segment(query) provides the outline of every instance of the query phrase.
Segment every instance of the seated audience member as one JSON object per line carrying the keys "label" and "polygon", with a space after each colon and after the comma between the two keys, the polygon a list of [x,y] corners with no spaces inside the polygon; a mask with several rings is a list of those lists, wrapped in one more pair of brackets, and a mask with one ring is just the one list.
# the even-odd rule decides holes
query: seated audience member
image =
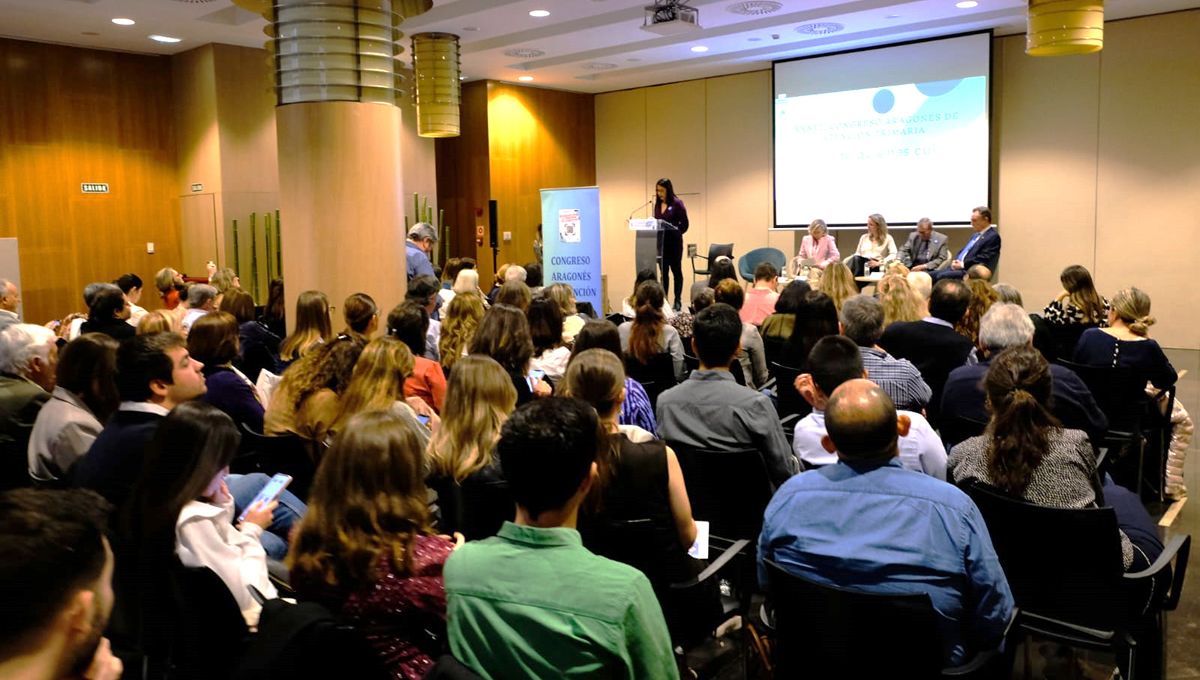
{"label": "seated audience member", "polygon": [[[474,262],[469,258],[455,258],[448,259],[441,273],[441,279],[440,288],[438,294],[441,300],[440,305],[445,306],[452,300],[456,293],[454,289],[454,285],[459,273],[466,268],[474,269]],[[470,264],[468,268],[468,261]]]}
{"label": "seated audience member", "polygon": [[552,388],[546,381],[529,377],[529,371],[533,350],[527,317],[519,308],[504,304],[497,304],[487,311],[469,347],[469,354],[483,354],[496,360],[508,373],[517,395],[516,405],[520,406],[536,397],[550,396]]}
{"label": "seated audience member", "polygon": [[0,617],[0,677],[16,680],[52,680],[81,677],[90,680],[116,680],[122,676],[123,663],[112,654],[109,641],[103,636],[114,606],[113,575],[115,561],[106,536],[109,505],[94,493],[78,490],[53,491],[24,489],[0,494],[0,598],[5,616]]}
{"label": "seated audience member", "polygon": [[898,260],[912,271],[933,271],[938,269],[949,260],[948,238],[945,234],[935,231],[931,219],[924,217],[918,220],[917,227],[909,236],[899,251]]}
{"label": "seated audience member", "polygon": [[[653,269],[644,269],[637,272],[633,292],[630,296],[622,301],[622,309],[621,313],[626,319],[631,320],[635,318],[638,305],[637,299],[637,292],[643,282],[650,281],[657,281],[657,272]],[[669,320],[673,318],[674,312],[666,302],[664,292],[664,303],[662,309],[664,319]],[[710,288],[715,286],[709,285]]]}
{"label": "seated audience member", "polygon": [[709,288],[715,289],[720,282],[726,280],[732,280],[737,281],[737,276],[733,261],[729,256],[721,255],[716,258],[710,265],[709,269],[710,273],[708,284]]}
{"label": "seated audience member", "polygon": [[[978,348],[982,357],[979,363],[961,366],[951,371],[944,387],[940,412],[943,418],[957,418],[983,423],[989,420],[983,381],[989,369],[992,359],[1008,348],[1032,347],[1034,332],[1033,324],[1023,309],[1013,304],[995,303],[981,321]],[[1048,405],[1054,416],[1068,428],[1086,432],[1092,443],[1099,445],[1108,426],[1107,418],[1096,403],[1086,384],[1071,370],[1061,365],[1049,364],[1053,396]],[[947,439],[947,444],[951,446],[959,442]]]}
{"label": "seated audience member", "polygon": [[588,320],[578,312],[574,290],[571,285],[564,283],[556,283],[544,288],[544,296],[553,300],[558,304],[563,316],[563,323],[562,342],[569,346],[573,343],[579,331]]}
{"label": "seated audience member", "polygon": [[[1048,361],[1053,363],[1060,356],[1049,324],[1041,315],[1035,314],[1027,315],[1033,325],[1033,347],[1042,353]],[[1013,284],[999,283],[992,286],[999,302],[1013,304],[1023,308],[1023,300],[1020,292]],[[1070,347],[1066,357],[1070,356],[1074,348]]]}
{"label": "seated audience member", "polygon": [[452,656],[485,678],[522,677],[588,678],[613,677],[669,679],[679,677],[669,635],[659,604],[645,575],[629,566],[600,557],[584,548],[576,527],[579,508],[591,490],[596,474],[596,458],[603,436],[594,408],[576,399],[550,398],[518,409],[503,427],[497,451],[516,504],[516,522],[505,522],[497,536],[465,544],[453,552],[444,567],[448,609],[448,637]]}
{"label": "seated audience member", "polygon": [[[667,323],[676,329],[680,336],[682,342],[686,348],[690,342],[694,315],[705,306],[712,304],[712,290],[708,288],[706,282],[696,281],[691,286],[689,293],[689,305],[687,309],[679,312],[675,312],[671,317],[667,319]],[[696,306],[701,297],[706,295],[707,290],[707,301],[701,304],[700,309]]]}
{"label": "seated audience member", "polygon": [[[456,295],[466,293],[473,293],[477,294],[482,298],[486,299],[479,286],[479,276],[478,271],[472,268],[461,270],[455,280],[453,287],[453,291]],[[448,302],[444,302],[443,306],[448,305]]]}
{"label": "seated audience member", "polygon": [[101,288],[94,293],[89,303],[88,320],[81,325],[80,333],[102,333],[119,340],[136,335],[136,329],[128,324],[130,317],[130,303],[120,288],[112,284],[103,284]]}
{"label": "seated audience member", "polygon": [[861,236],[855,253],[843,261],[855,277],[869,274],[872,269],[882,269],[883,265],[897,257],[897,249],[893,238],[888,232],[888,227],[886,221],[882,215],[876,213],[867,217],[867,233]]}
{"label": "seated audience member", "polygon": [[[626,376],[624,382],[625,398],[622,402],[618,421],[626,435],[635,442],[654,438],[657,430],[657,425],[651,401],[643,386],[638,381]],[[581,352],[591,349],[605,349],[620,357],[622,356],[619,332],[616,326],[607,320],[588,321],[581,330],[577,337],[571,356],[572,360]]]}
{"label": "seated audience member", "polygon": [[366,634],[367,642],[394,678],[421,680],[444,648],[446,605],[441,567],[456,545],[446,537],[434,535],[427,507],[422,439],[409,423],[388,412],[372,411],[353,416],[324,455],[312,487],[308,510],[289,555],[290,583],[301,600],[318,602]]}
{"label": "seated audience member", "polygon": [[544,291],[542,265],[536,263],[529,263],[524,266],[526,273],[525,283],[530,289],[531,294],[534,299],[541,297]]}
{"label": "seated audience member", "polygon": [[181,274],[172,268],[167,267],[159,270],[155,277],[155,285],[158,290],[165,309],[174,311],[182,302],[180,295],[187,288]]}
{"label": "seated audience member", "polygon": [[255,318],[255,307],[253,299],[250,294],[238,288],[232,288],[224,296],[219,311],[230,313],[234,316],[238,326],[238,354],[233,363],[249,379],[252,384],[256,382],[262,369],[278,374],[278,354],[281,338],[273,333],[267,324]]}
{"label": "seated audience member", "polygon": [[836,309],[840,310],[841,304],[847,299],[859,293],[859,289],[855,281],[854,276],[846,266],[840,263],[833,263],[826,268],[824,273],[817,285],[818,289],[830,297]]}
{"label": "seated audience member", "polygon": [[500,288],[506,280],[507,269],[513,265],[510,263],[506,263],[499,266],[495,273],[493,284],[486,296],[489,305],[494,304]]}
{"label": "seated audience member", "polygon": [[666,353],[671,356],[675,380],[680,382],[685,376],[684,349],[677,331],[666,323],[662,310],[665,304],[665,294],[660,284],[651,280],[639,284],[636,294],[636,314],[632,321],[626,321],[618,327],[623,352],[626,360],[647,366],[656,355]]}
{"label": "seated audience member", "polygon": [[103,424],[116,409],[119,402],[115,381],[117,341],[102,334],[90,334],[76,339],[64,347],[59,354],[56,372],[56,383],[50,398],[39,411],[29,438],[28,451],[29,477],[38,482],[67,481],[74,464],[84,456],[103,428]]}
{"label": "seated audience member", "polygon": [[876,296],[883,308],[883,328],[897,321],[917,321],[925,317],[924,302],[917,293],[913,291],[906,278],[895,274],[889,274],[880,280],[876,288]]}
{"label": "seated audience member", "polygon": [[997,298],[990,284],[986,281],[981,279],[968,278],[963,281],[968,287],[971,293],[971,300],[965,313],[956,325],[955,330],[967,338],[973,345],[977,344],[980,320]]}
{"label": "seated audience member", "polygon": [[754,270],[754,285],[745,292],[745,303],[739,311],[743,322],[757,326],[761,325],[764,319],[775,311],[775,306],[779,297],[777,290],[779,272],[774,265],[769,262],[762,262]]}
{"label": "seated audience member", "polygon": [[457,293],[455,297],[445,308],[439,342],[439,353],[440,361],[445,373],[449,372],[461,358],[467,356],[468,348],[485,313],[483,298],[476,293]]}
{"label": "seated audience member", "polygon": [[217,300],[214,307],[219,308],[221,302],[226,294],[231,290],[240,289],[240,279],[235,271],[229,267],[218,270],[209,277],[209,282],[217,291]]}
{"label": "seated audience member", "polygon": [[688,447],[692,449],[730,451],[757,451],[761,455],[772,483],[778,487],[798,470],[797,461],[788,446],[775,409],[766,395],[735,382],[728,368],[737,354],[742,324],[735,310],[728,305],[717,303],[697,314],[693,347],[700,359],[700,369],[693,371],[685,382],[660,394],[656,413],[660,436],[675,448]]}
{"label": "seated audience member", "polygon": [[22,322],[17,313],[21,303],[21,299],[20,292],[15,284],[7,279],[0,279],[0,330],[2,330],[10,325]]}
{"label": "seated audience member", "polygon": [[[125,535],[136,540],[138,568],[165,571],[173,552],[186,567],[207,567],[217,574],[229,589],[249,626],[256,626],[261,609],[246,587],[253,585],[269,599],[278,595],[268,575],[267,554],[263,539],[279,502],[256,503],[247,509],[234,501],[239,495],[227,483],[228,467],[237,452],[241,436],[230,418],[209,404],[183,403],[164,418],[148,448],[141,478],[131,498],[127,518],[133,529]],[[285,543],[276,552],[281,559],[287,550]],[[247,511],[245,520],[237,522],[241,510]],[[270,535],[277,544],[282,544],[281,537]]]}
{"label": "seated audience member", "polygon": [[429,255],[438,241],[438,233],[430,223],[420,222],[409,228],[406,244],[407,281],[411,281],[418,276],[435,276]]}
{"label": "seated audience member", "polygon": [[932,393],[927,414],[936,426],[943,388],[950,371],[964,364],[971,352],[972,342],[954,330],[955,325],[961,320],[971,302],[971,291],[963,281],[950,280],[938,283],[933,289],[930,300],[930,316],[916,322],[897,322],[885,328],[878,345],[893,356],[911,361],[918,369]]}
{"label": "seated audience member", "polygon": [[521,281],[517,280],[511,280],[504,283],[497,294],[494,305],[507,305],[518,309],[523,313],[527,312],[529,306],[532,300],[532,297],[528,287]]}
{"label": "seated audience member", "polygon": [[1001,250],[1001,238],[995,225],[991,224],[992,214],[989,207],[980,206],[973,209],[970,219],[970,223],[974,233],[963,248],[957,253],[949,266],[930,273],[935,283],[945,278],[963,278],[973,265],[983,265],[988,271],[988,278],[990,278],[990,272],[996,270]]}
{"label": "seated audience member", "polygon": [[440,340],[441,322],[437,319],[440,300],[438,293],[437,280],[432,277],[418,277],[410,281],[405,297],[405,302],[410,302],[425,310],[428,320],[428,327],[425,332],[425,350],[414,355],[424,357],[433,361],[439,361],[438,345]]}
{"label": "seated audience member", "polygon": [[428,446],[428,484],[437,491],[442,513],[439,529],[444,535],[457,530],[473,541],[495,535],[504,521],[512,518],[512,499],[494,451],[501,427],[516,406],[516,392],[506,370],[492,358],[482,355],[470,355],[461,360],[451,375],[442,424],[433,435]]}
{"label": "seated audience member", "polygon": [[182,337],[172,332],[154,335],[140,335],[122,342],[116,353],[116,382],[120,403],[84,457],[74,466],[72,474],[76,485],[96,490],[117,507],[121,507],[136,483],[143,466],[146,447],[165,416],[180,404],[202,396],[206,390],[204,364],[192,358]]}
{"label": "seated audience member", "polygon": [[203,363],[206,388],[203,400],[229,415],[240,429],[244,423],[255,432],[263,432],[264,407],[254,386],[246,375],[232,365],[239,352],[239,329],[236,318],[227,312],[214,311],[196,320],[187,338],[188,351],[195,360]]}
{"label": "seated audience member", "polygon": [[[428,442],[431,429],[438,424],[438,417],[429,405],[418,396],[405,397],[406,379],[412,376],[414,358],[408,345],[396,337],[384,336],[368,343],[356,361],[350,381],[339,400],[337,416],[329,429],[331,436],[344,431],[353,416],[369,411],[389,411],[413,427],[420,437],[423,446]],[[418,413],[429,416],[430,425],[423,425],[417,417]]]}
{"label": "seated audience member", "polygon": [[1151,302],[1149,296],[1138,288],[1130,287],[1121,290],[1114,296],[1108,316],[1106,327],[1086,329],[1081,336],[1075,350],[1074,362],[1096,366],[1118,366],[1132,368],[1142,373],[1156,388],[1165,389],[1177,381],[1177,373],[1157,342],[1149,337],[1149,327],[1157,321],[1150,314]]}
{"label": "seated audience member", "polygon": [[[892,400],[896,408],[911,411],[921,411],[930,401],[932,393],[918,369],[907,359],[897,359],[881,348],[878,343],[884,331],[884,310],[879,301],[866,295],[857,295],[844,302],[839,316],[843,334],[857,345],[869,379],[881,388]],[[809,366],[814,370],[818,369],[810,361]]]}
{"label": "seated audience member", "polygon": [[[864,367],[862,349],[847,337],[829,336],[817,342],[811,355],[810,370],[796,378],[796,389],[813,408],[812,412],[797,423],[793,439],[793,447],[798,459],[806,466],[819,467],[837,462],[836,452],[827,451],[821,442],[826,435],[825,410],[830,396],[842,383],[866,377],[870,381],[868,370]],[[902,467],[945,480],[947,455],[941,440],[925,418],[918,411],[898,410],[899,427],[898,457]]]}
{"label": "seated audience member", "polygon": [[531,361],[531,369],[541,370],[552,383],[556,383],[562,378],[571,355],[571,348],[563,340],[563,318],[561,309],[556,301],[543,297],[533,300],[527,314],[531,337],[534,347],[534,355]]}
{"label": "seated audience member", "polygon": [[413,365],[403,385],[403,392],[406,397],[418,397],[435,413],[440,413],[444,403],[446,390],[446,379],[440,364],[425,357],[427,327],[430,321],[424,308],[411,301],[407,301],[395,307],[388,315],[388,335],[397,338],[407,346],[413,358]]}
{"label": "seated audience member", "polygon": [[905,278],[913,292],[917,295],[919,303],[922,307],[922,311],[926,316],[928,313],[928,303],[932,293],[932,277],[925,271],[910,272]]}
{"label": "seated audience member", "polygon": [[[763,341],[757,327],[743,319],[743,327],[737,359],[741,366],[743,375],[747,382],[747,386],[756,389],[761,389],[769,379]],[[727,304],[740,312],[744,304],[745,294],[741,286],[735,281],[727,280],[721,282],[714,291],[714,302]]]}
{"label": "seated audience member", "polygon": [[293,332],[282,341],[279,350],[282,371],[300,358],[333,338],[328,299],[322,291],[310,290],[301,293],[296,302],[295,325]]}
{"label": "seated audience member", "polygon": [[1065,339],[1069,347],[1059,347],[1060,356],[1069,356],[1079,335],[1089,327],[1107,327],[1110,308],[1110,302],[1096,291],[1090,272],[1080,264],[1065,267],[1060,276],[1063,289],[1044,309],[1042,314],[1047,323],[1061,328],[1067,332]]}
{"label": "seated audience member", "polygon": [[192,325],[199,318],[217,308],[217,288],[207,284],[194,284],[188,288],[187,301],[187,311],[182,318],[180,325],[185,335],[189,332]]}
{"label": "seated audience member", "polygon": [[340,334],[347,335],[365,344],[369,342],[374,334],[378,331],[379,321],[379,314],[377,305],[371,296],[364,293],[354,293],[345,299],[342,311],[346,326]]}
{"label": "seated audience member", "polygon": [[349,384],[356,363],[364,348],[363,343],[344,337],[323,345],[305,355],[284,373],[269,402],[264,417],[264,433],[268,435],[295,434],[312,441],[324,443],[330,434],[330,429],[340,411],[339,400]]}
{"label": "seated audience member", "polygon": [[517,282],[526,283],[527,277],[527,270],[522,266],[514,264],[509,266],[505,273],[504,278],[504,282]]}
{"label": "seated audience member", "polygon": [[130,316],[127,323],[135,328],[142,317],[147,313],[146,309],[138,305],[143,289],[143,281],[137,274],[129,273],[117,278],[114,282],[121,290],[130,304]]}
{"label": "seated audience member", "polygon": [[803,296],[812,289],[806,281],[793,281],[784,288],[776,302],[774,312],[763,320],[759,330],[763,340],[767,364],[773,362],[780,363],[781,350],[790,339],[794,329]]}
{"label": "seated audience member", "polygon": [[795,317],[795,324],[789,340],[782,345],[779,358],[775,360],[785,366],[801,369],[807,365],[808,356],[816,342],[829,335],[837,335],[839,331],[838,310],[829,296],[819,291],[811,290],[801,296]]}
{"label": "seated audience member", "polygon": [[153,335],[161,333],[179,333],[179,329],[178,318],[170,312],[165,310],[155,310],[147,313],[138,324],[135,335]]}
{"label": "seated audience member", "polygon": [[286,312],[284,296],[284,285],[282,279],[277,278],[270,281],[268,288],[268,295],[267,302],[259,319],[275,336],[282,338],[286,336]]}
{"label": "seated audience member", "polygon": [[55,389],[58,358],[57,339],[53,331],[41,326],[18,323],[9,325],[0,332],[0,441],[4,442],[5,458],[0,476],[0,488],[28,485],[28,477],[20,460],[30,444],[32,430],[40,411]]}
{"label": "seated audience member", "polygon": [[[88,314],[72,313],[63,319],[58,330],[60,336],[69,341],[78,337],[82,332],[82,325],[88,321]],[[85,306],[90,310],[94,296],[110,284],[103,282],[95,282],[87,284],[83,289],[82,296]],[[5,314],[0,314],[0,330],[17,321],[13,310],[12,316]],[[163,313],[175,318],[170,311],[159,310]],[[0,306],[0,313],[6,311]],[[8,299],[12,301],[11,295]]]}
{"label": "seated audience member", "polygon": [[1119,525],[1132,527],[1121,535],[1123,566],[1127,572],[1146,569],[1162,550],[1154,524],[1135,495],[1108,482],[1100,489],[1094,452],[1084,431],[1063,428],[1048,408],[1052,398],[1053,380],[1048,362],[1032,347],[1022,345],[1000,352],[989,365],[984,384],[991,415],[985,434],[960,442],[951,450],[950,469],[956,484],[975,480],[995,487],[1003,493],[1040,505],[1064,508],[1095,507],[1101,494],[1116,511]]}
{"label": "seated audience member", "polygon": [[830,264],[840,261],[840,256],[834,238],[828,234],[828,228],[826,222],[821,219],[814,219],[808,227],[808,233],[802,240],[801,247],[793,261],[793,273],[798,275],[802,272],[804,260],[812,260],[812,265],[820,269],[824,269]]}
{"label": "seated audience member", "polygon": [[897,413],[886,394],[867,380],[850,380],[833,391],[825,410],[826,435],[822,441],[827,451],[837,451],[838,463],[792,477],[775,495],[766,509],[758,553],[760,583],[769,588],[765,563],[771,560],[789,572],[817,582],[872,592],[929,594],[938,621],[945,666],[961,665],[976,652],[996,648],[1004,636],[1015,603],[980,512],[966,494],[948,483],[903,469],[898,458]]}

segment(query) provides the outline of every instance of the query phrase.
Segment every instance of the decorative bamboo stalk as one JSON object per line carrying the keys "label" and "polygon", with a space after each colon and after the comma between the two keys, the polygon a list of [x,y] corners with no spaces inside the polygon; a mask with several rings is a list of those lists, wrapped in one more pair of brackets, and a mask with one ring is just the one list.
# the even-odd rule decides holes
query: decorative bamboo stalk
{"label": "decorative bamboo stalk", "polygon": [[275,210],[276,243],[276,270],[281,279],[283,275],[282,270],[282,249],[281,247],[282,235],[279,210]]}
{"label": "decorative bamboo stalk", "polygon": [[240,272],[239,244],[238,243],[238,222],[235,218],[233,221],[232,219],[233,241],[234,267],[235,272]]}
{"label": "decorative bamboo stalk", "polygon": [[251,254],[251,276],[253,283],[253,296],[255,300],[259,300],[259,285],[258,272],[257,249],[256,213],[252,212],[250,216]]}
{"label": "decorative bamboo stalk", "polygon": [[268,212],[264,217],[265,250],[267,255],[266,260],[266,277],[269,287],[269,283],[272,278],[272,267],[274,258],[270,255],[273,254],[271,232],[271,214]]}

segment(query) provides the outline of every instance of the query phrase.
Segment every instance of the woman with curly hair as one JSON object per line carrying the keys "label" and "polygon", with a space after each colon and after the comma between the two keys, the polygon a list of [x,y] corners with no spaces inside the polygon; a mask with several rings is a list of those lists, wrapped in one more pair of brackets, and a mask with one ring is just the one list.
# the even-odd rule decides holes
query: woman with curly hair
{"label": "woman with curly hair", "polygon": [[983,316],[999,298],[990,283],[982,279],[968,278],[964,282],[970,290],[971,294],[970,304],[955,329],[960,334],[969,339],[973,345],[977,345],[980,323]]}
{"label": "woman with curly hair", "polygon": [[859,289],[849,268],[841,263],[832,263],[826,267],[825,272],[818,285],[819,290],[829,296],[840,313],[841,303],[859,293]]}
{"label": "woman with curly hair", "polygon": [[364,348],[361,342],[348,338],[340,338],[332,342],[320,345],[294,363],[284,374],[269,402],[264,419],[264,430],[267,435],[297,434],[305,438],[319,442],[325,441],[340,409],[339,400],[349,384],[356,363]]}
{"label": "woman with curly hair", "polygon": [[393,678],[415,680],[424,677],[445,648],[446,599],[442,575],[443,564],[456,545],[452,540],[433,534],[428,513],[421,439],[416,428],[393,413],[373,410],[353,416],[325,454],[311,489],[307,514],[298,531],[287,561],[291,583],[301,600],[319,602],[364,632],[368,643]]}
{"label": "woman with curly hair", "polygon": [[447,375],[457,362],[463,357],[467,356],[467,350],[485,314],[485,307],[483,297],[476,293],[457,293],[448,305],[442,315],[443,319],[439,343],[439,355],[442,366]]}
{"label": "woman with curly hair", "polygon": [[897,321],[920,321],[924,316],[921,312],[921,302],[916,292],[911,288],[905,276],[897,274],[888,274],[879,283],[877,287],[877,294],[884,312],[884,328]]}

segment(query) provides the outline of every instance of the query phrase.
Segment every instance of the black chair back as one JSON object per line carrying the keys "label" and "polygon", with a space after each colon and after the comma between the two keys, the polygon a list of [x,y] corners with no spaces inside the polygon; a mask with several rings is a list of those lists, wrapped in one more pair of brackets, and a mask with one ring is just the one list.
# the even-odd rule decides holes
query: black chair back
{"label": "black chair back", "polygon": [[178,615],[173,617],[170,644],[170,677],[175,678],[230,678],[247,642],[249,633],[237,602],[224,582],[208,567],[187,567],[177,562],[171,567],[170,584]]}
{"label": "black chair back", "polygon": [[645,390],[652,406],[656,408],[658,395],[676,385],[673,359],[669,353],[663,352],[652,357],[648,363],[642,363],[626,352],[624,360],[627,376],[639,382]]}
{"label": "black chair back", "polygon": [[1046,323],[1053,342],[1054,350],[1057,359],[1070,360],[1074,355],[1074,351],[1079,339],[1084,331],[1094,325]]}
{"label": "black chair back", "polygon": [[332,678],[337,677],[382,680],[391,676],[383,667],[377,652],[371,649],[362,633],[354,627],[337,619],[327,608],[315,602],[290,603],[279,598],[264,603],[257,633],[250,643],[233,676],[235,680],[294,680],[304,678]]}
{"label": "black chair back", "polygon": [[242,453],[232,461],[230,471],[237,473],[261,472],[271,475],[282,473],[291,475],[293,479],[287,490],[302,500],[306,500],[321,456],[326,448],[323,444],[293,434],[268,436],[255,431],[246,423],[242,423]]}
{"label": "black chair back", "polygon": [[515,506],[507,483],[499,476],[486,478],[480,475],[471,475],[459,483],[448,477],[441,476],[431,477],[428,481],[429,487],[438,493],[438,504],[441,510],[441,520],[438,526],[440,533],[449,535],[456,531],[461,533],[469,540],[477,540],[496,535],[504,522],[514,518]]}
{"label": "black chair back", "polygon": [[735,358],[730,362],[729,370],[734,379],[739,385],[746,386],[747,382],[742,364],[739,359]]}
{"label": "black chair back", "polygon": [[817,583],[789,573],[775,563],[767,561],[770,600],[774,607],[777,636],[775,647],[776,677],[835,677],[858,678],[891,677],[901,668],[905,676],[916,678],[934,678],[940,675],[943,653],[935,614],[929,597],[926,593],[904,594],[877,594]]}
{"label": "black chair back", "polygon": [[969,438],[981,435],[989,424],[985,421],[980,421],[955,415],[943,415],[939,423],[939,430],[947,453],[955,445]]}
{"label": "black chair back", "polygon": [[794,384],[796,379],[803,371],[799,368],[788,366],[775,362],[770,362],[768,366],[769,372],[776,382],[776,408],[781,419],[798,413],[802,418],[812,412],[812,407],[797,391]]}
{"label": "black chair back", "polygon": [[1088,387],[1098,406],[1105,414],[1109,421],[1109,431],[1135,434],[1140,432],[1142,418],[1146,411],[1147,398],[1144,389],[1147,381],[1144,375],[1127,367],[1113,367],[1091,366],[1063,360],[1057,363],[1074,371]]}
{"label": "black chair back", "polygon": [[761,453],[754,449],[723,451],[699,449],[673,442],[668,442],[679,459],[692,507],[693,518],[709,521],[711,534],[727,538],[747,538],[756,541],[761,531],[764,511],[774,491]]}

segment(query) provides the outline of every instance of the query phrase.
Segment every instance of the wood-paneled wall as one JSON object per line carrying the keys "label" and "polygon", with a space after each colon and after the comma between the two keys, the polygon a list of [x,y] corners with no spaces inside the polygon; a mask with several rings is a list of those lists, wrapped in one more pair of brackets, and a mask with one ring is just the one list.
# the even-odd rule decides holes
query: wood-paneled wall
{"label": "wood-paneled wall", "polygon": [[[483,80],[463,84],[460,114],[460,136],[435,140],[437,205],[444,211],[445,222],[452,227],[450,257],[478,257],[486,253],[490,263],[487,230],[487,214],[490,186],[490,174],[488,158],[488,83]],[[477,252],[476,225],[483,225],[485,230],[482,243]],[[491,277],[483,274],[480,286],[488,287]],[[480,271],[488,271],[481,264]]]}
{"label": "wood-paneled wall", "polygon": [[[171,73],[169,59],[0,39],[0,236],[19,238],[25,320],[38,323],[83,309],[81,293],[85,284],[135,271],[149,288],[142,305],[152,308],[158,305],[152,282],[155,271],[180,259],[179,208],[175,190],[175,152],[171,106]],[[107,182],[109,194],[81,194],[83,182]],[[146,254],[146,242],[154,242],[156,254]]]}

